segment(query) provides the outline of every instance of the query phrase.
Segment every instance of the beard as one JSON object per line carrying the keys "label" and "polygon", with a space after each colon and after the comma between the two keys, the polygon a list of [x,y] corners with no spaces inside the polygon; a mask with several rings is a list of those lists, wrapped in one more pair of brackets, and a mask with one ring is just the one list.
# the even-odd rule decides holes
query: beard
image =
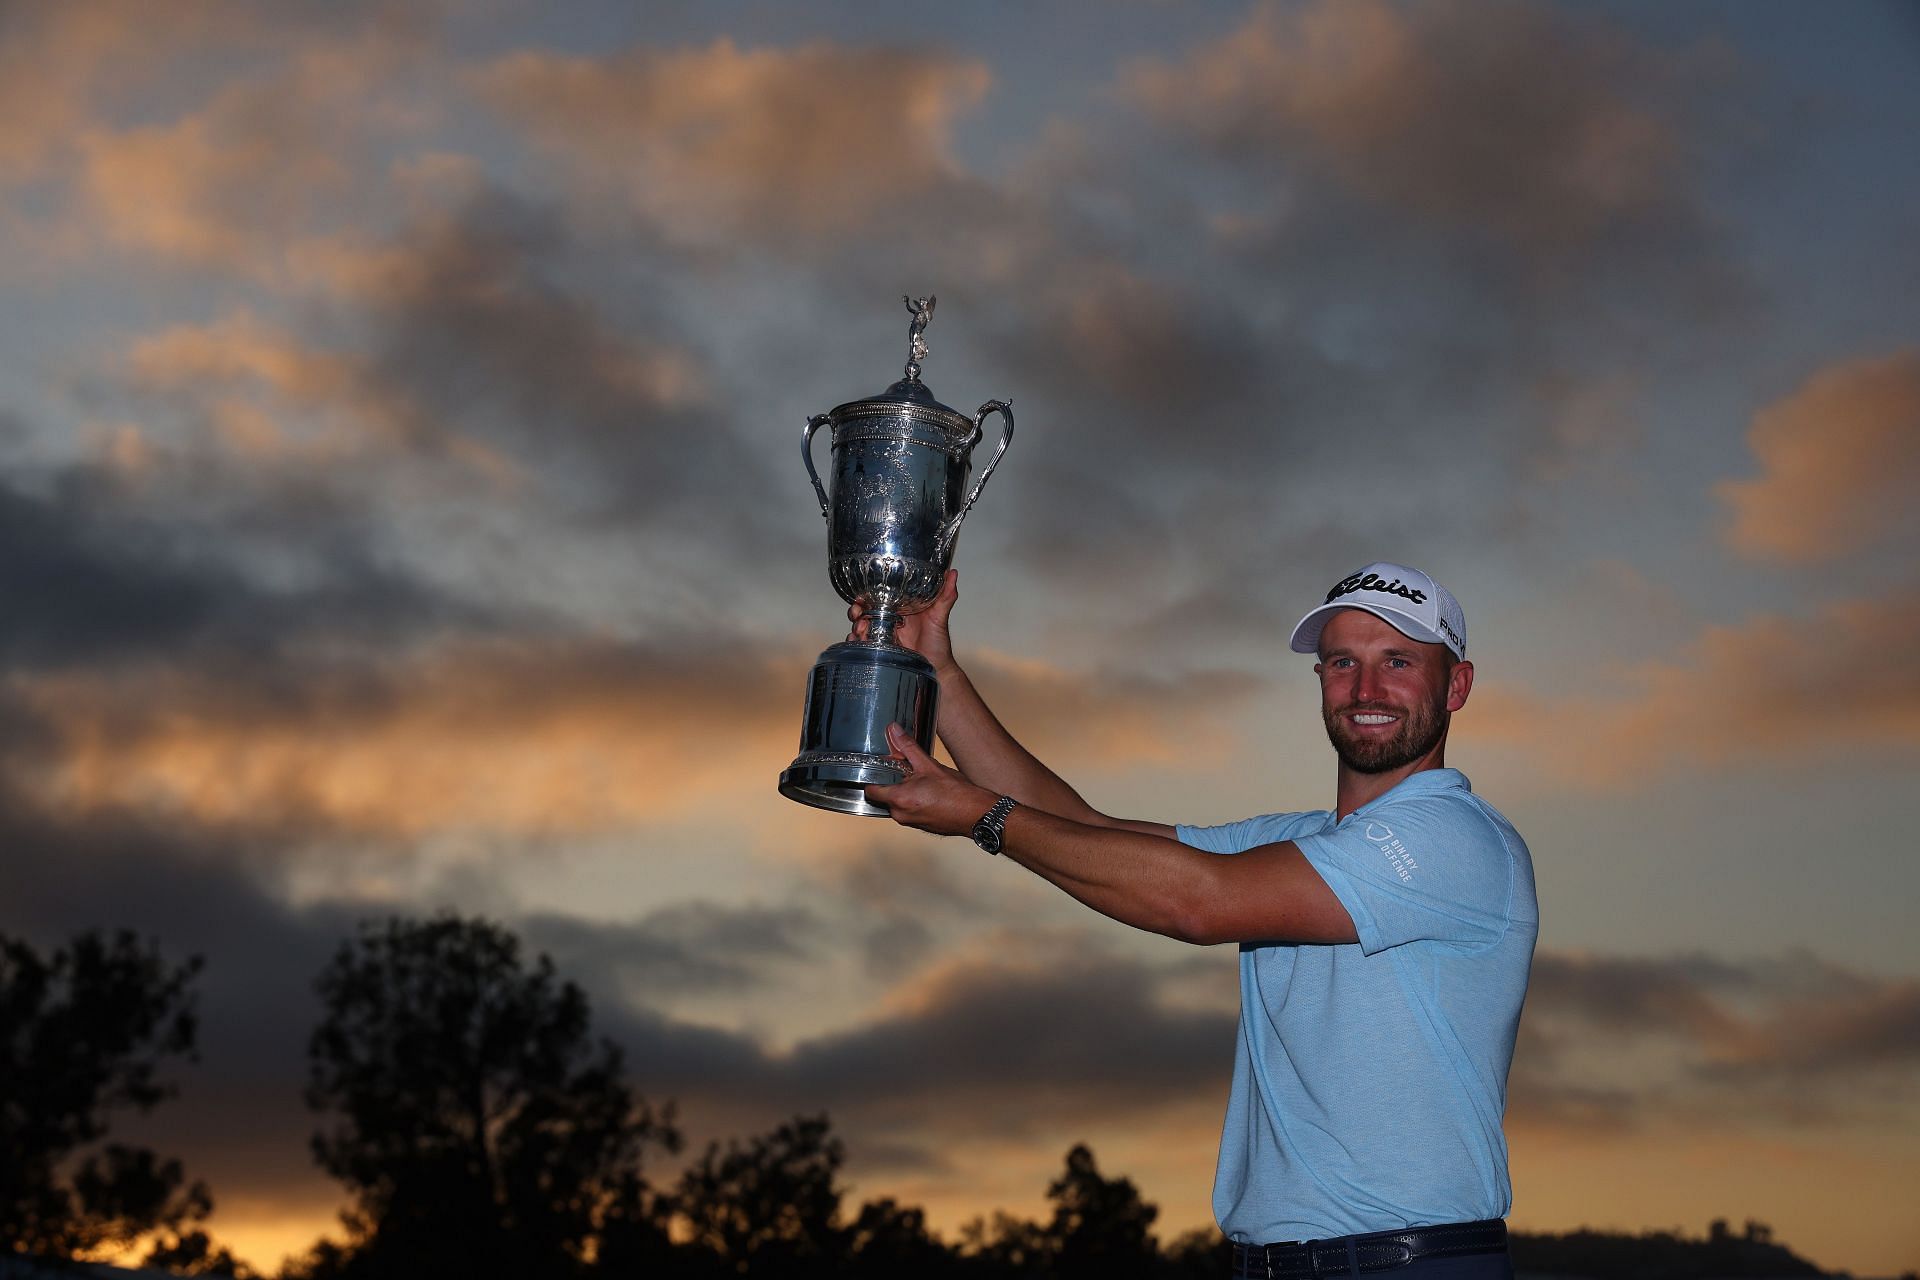
{"label": "beard", "polygon": [[[1451,719],[1445,709],[1444,690],[1437,704],[1398,707],[1384,704],[1352,704],[1322,713],[1329,739],[1343,765],[1360,774],[1378,774],[1394,771],[1425,757],[1441,741]],[[1370,712],[1399,716],[1396,731],[1387,737],[1370,736],[1363,738],[1354,734],[1345,717]]]}

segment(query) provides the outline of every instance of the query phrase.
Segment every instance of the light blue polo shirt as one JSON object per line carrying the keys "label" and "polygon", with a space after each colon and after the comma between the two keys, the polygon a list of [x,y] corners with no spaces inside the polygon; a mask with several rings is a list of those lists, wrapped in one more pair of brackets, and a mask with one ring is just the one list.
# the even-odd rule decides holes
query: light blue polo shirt
{"label": "light blue polo shirt", "polygon": [[1225,855],[1280,841],[1293,841],[1346,908],[1357,930],[1357,945],[1242,944],[1239,1042],[1214,1189],[1214,1212],[1223,1231],[1236,1242],[1265,1243],[1503,1217],[1512,1203],[1502,1122],[1506,1084],[1539,921],[1529,851],[1509,821],[1476,795],[1459,771],[1440,769],[1416,773],[1340,822],[1328,811],[1269,815],[1221,826],[1177,828],[1182,843]]}

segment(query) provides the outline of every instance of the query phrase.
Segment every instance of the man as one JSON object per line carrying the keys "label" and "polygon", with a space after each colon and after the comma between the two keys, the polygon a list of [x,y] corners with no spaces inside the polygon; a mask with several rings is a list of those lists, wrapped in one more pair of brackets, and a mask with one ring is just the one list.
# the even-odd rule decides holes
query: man
{"label": "man", "polygon": [[1448,727],[1474,685],[1463,615],[1454,597],[1422,571],[1380,562],[1342,579],[1292,631],[1291,649],[1318,655],[1323,720],[1339,760],[1333,810],[1275,814],[1208,828],[1119,819],[1098,812],[1006,732],[953,658],[948,625],[958,588],[952,573],[932,607],[904,622],[898,636],[934,663],[943,693],[938,728],[959,770],[935,762],[895,725],[889,739],[908,776],[898,785],[867,788],[902,824],[944,835],[970,834],[987,852],[1002,853],[1114,920],[1197,944],[1239,942],[1242,1003],[1236,1059],[1214,1190],[1215,1217],[1235,1245],[1235,1276],[1283,1277],[1395,1272],[1404,1277],[1511,1276],[1502,1221],[1512,1202],[1502,1121],[1507,1076],[1538,923],[1529,850],[1510,824],[1443,763]]}

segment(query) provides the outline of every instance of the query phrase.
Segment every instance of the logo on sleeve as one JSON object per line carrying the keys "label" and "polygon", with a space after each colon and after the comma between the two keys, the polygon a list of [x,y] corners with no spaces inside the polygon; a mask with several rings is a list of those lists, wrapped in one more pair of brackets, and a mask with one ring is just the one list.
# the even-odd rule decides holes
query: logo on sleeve
{"label": "logo on sleeve", "polygon": [[1400,880],[1404,883],[1411,883],[1413,871],[1418,869],[1418,864],[1391,828],[1385,823],[1369,820],[1363,829],[1363,837],[1375,845],[1386,858]]}

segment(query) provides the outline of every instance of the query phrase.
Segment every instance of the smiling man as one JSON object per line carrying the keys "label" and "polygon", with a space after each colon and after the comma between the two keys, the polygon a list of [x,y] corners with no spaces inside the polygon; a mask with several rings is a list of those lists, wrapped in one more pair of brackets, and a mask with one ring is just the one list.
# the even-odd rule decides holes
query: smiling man
{"label": "smiling man", "polygon": [[1510,1277],[1503,1220],[1512,1200],[1502,1124],[1506,1084],[1538,923],[1530,854],[1514,828],[1443,761],[1450,721],[1474,686],[1463,613],[1452,595],[1420,570],[1379,562],[1341,579],[1292,631],[1291,649],[1317,655],[1324,722],[1338,760],[1333,809],[1269,814],[1222,826],[1194,827],[1111,817],[1094,809],[1004,730],[954,659],[948,627],[958,588],[952,573],[931,609],[906,620],[897,636],[933,662],[943,691],[938,730],[960,770],[938,764],[895,726],[889,738],[908,775],[899,785],[867,789],[902,825],[972,840],[1025,866],[1092,908],[1126,924],[1198,944],[1239,943],[1242,1004],[1234,1070],[1214,1189],[1214,1214],[1234,1245],[1234,1275],[1269,1278],[1393,1273],[1405,1277]]}

